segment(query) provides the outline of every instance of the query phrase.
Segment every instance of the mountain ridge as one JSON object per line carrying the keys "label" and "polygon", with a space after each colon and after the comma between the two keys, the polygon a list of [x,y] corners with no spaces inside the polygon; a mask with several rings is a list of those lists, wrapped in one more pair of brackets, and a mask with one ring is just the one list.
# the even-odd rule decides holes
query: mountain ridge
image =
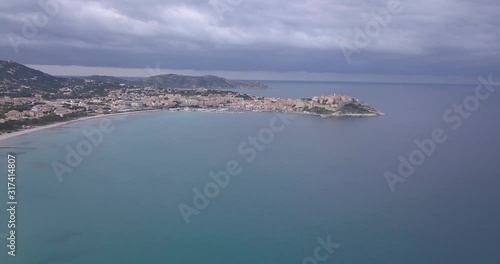
{"label": "mountain ridge", "polygon": [[125,87],[142,88],[150,87],[159,88],[204,89],[269,89],[270,87],[261,83],[244,83],[230,80],[213,75],[195,76],[172,74],[167,74],[159,75],[143,78],[142,80],[132,81],[117,77],[104,75],[94,75],[83,77],[57,77],[29,67],[16,62],[0,60],[0,96],[33,96],[33,94],[42,94],[56,96],[62,96],[69,90],[77,90],[84,94],[99,94],[106,90],[111,90]]}
{"label": "mountain ridge", "polygon": [[160,88],[171,88],[194,89],[200,88],[213,89],[269,89],[270,87],[264,84],[258,82],[252,83],[245,83],[234,81],[229,80],[225,78],[219,77],[214,75],[192,76],[187,75],[171,74],[161,74],[163,75],[158,75],[144,78],[144,84],[147,86],[154,86]]}

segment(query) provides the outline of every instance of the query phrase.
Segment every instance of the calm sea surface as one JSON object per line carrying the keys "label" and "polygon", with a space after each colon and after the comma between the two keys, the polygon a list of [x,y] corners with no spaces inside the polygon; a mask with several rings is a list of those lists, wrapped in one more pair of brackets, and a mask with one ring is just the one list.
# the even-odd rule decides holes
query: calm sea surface
{"label": "calm sea surface", "polygon": [[[5,238],[0,238],[0,263],[62,263],[69,264],[94,263],[255,264],[259,263],[280,264],[302,263],[305,258],[313,256],[320,237],[342,245],[323,263],[440,264],[479,263],[500,263],[500,92],[494,93],[454,131],[442,116],[455,103],[462,103],[467,96],[474,94],[474,85],[423,85],[353,84],[298,82],[268,82],[274,89],[266,91],[249,91],[256,95],[299,98],[334,93],[346,94],[362,99],[388,115],[375,118],[346,118],[328,119],[299,115],[258,152],[251,163],[246,160],[250,155],[241,155],[237,149],[240,144],[269,126],[275,115],[271,113],[217,114],[208,113],[160,112],[131,114],[124,119],[110,117],[114,128],[71,173],[64,174],[62,184],[51,167],[54,161],[64,164],[68,146],[73,149],[86,138],[81,131],[98,129],[100,120],[88,120],[23,136],[0,143],[1,163],[0,201],[6,209],[6,155],[9,151],[17,155],[17,257],[8,257]],[[178,207],[181,202],[192,206],[193,188],[201,189],[212,180],[208,173],[224,170],[230,160],[238,161],[243,169],[199,214],[191,216],[189,226],[185,223]],[[397,172],[400,155],[407,158],[417,147],[413,141],[429,138],[435,128],[443,128],[448,138],[392,193],[384,177],[386,171]],[[0,233],[8,233],[6,210],[0,216]]]}

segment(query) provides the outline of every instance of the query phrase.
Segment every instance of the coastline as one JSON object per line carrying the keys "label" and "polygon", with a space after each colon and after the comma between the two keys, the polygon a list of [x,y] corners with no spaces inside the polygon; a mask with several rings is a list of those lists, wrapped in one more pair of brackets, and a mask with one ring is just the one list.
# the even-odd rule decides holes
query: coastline
{"label": "coastline", "polygon": [[[50,124],[31,128],[13,132],[9,133],[0,134],[0,142],[17,137],[36,132],[48,129],[62,126],[78,122],[94,119],[116,116],[125,115],[136,113],[152,112],[163,111],[167,111],[172,112],[172,110],[164,109],[153,110],[141,110],[124,112],[107,114],[103,114],[90,116],[86,116],[71,120],[67,121]],[[331,117],[370,117],[381,116],[386,115],[381,112],[366,114],[341,114],[323,115],[314,113],[306,112],[286,112],[292,114],[300,114],[314,116],[319,116],[324,118]],[[198,111],[200,112],[211,113],[215,113],[210,111]],[[215,112],[218,113],[223,113],[227,111]],[[187,111],[182,109],[177,110],[178,111]],[[257,112],[269,112],[269,111],[259,111]],[[276,111],[270,111],[271,113]]]}
{"label": "coastline", "polygon": [[90,116],[86,116],[79,118],[67,121],[50,124],[31,128],[13,132],[9,133],[0,134],[0,142],[17,137],[36,132],[48,129],[62,126],[78,122],[94,119],[109,117],[113,116],[117,116],[136,113],[148,112],[157,111],[162,111],[160,110],[144,110],[142,111],[135,111],[116,113],[109,114],[105,114]]}

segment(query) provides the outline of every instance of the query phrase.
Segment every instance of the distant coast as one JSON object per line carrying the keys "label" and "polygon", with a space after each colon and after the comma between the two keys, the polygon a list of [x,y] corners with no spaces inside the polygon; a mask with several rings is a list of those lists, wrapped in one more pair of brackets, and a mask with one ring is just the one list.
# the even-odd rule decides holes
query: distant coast
{"label": "distant coast", "polygon": [[78,121],[125,113],[156,110],[214,112],[273,112],[314,115],[324,117],[371,117],[385,115],[366,103],[347,95],[335,94],[315,96],[311,98],[281,98],[258,96],[232,91],[233,88],[258,89],[268,89],[267,85],[259,83],[241,83],[214,76],[185,76],[170,74],[148,77],[141,83],[128,82],[112,76],[93,76],[81,78],[63,78],[52,76],[17,63],[8,61],[0,61],[0,134],[0,140],[17,136]]}

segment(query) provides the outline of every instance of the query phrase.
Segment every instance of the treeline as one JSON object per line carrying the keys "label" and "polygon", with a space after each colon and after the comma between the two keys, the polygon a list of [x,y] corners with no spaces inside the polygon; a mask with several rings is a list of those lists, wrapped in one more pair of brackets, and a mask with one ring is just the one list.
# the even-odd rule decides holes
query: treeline
{"label": "treeline", "polygon": [[24,128],[27,126],[33,127],[36,126],[41,126],[55,123],[60,122],[67,121],[81,117],[86,116],[87,114],[79,112],[77,113],[72,113],[68,115],[62,117],[54,114],[45,116],[37,119],[12,120],[10,120],[0,124],[0,133],[10,132],[19,130]]}

